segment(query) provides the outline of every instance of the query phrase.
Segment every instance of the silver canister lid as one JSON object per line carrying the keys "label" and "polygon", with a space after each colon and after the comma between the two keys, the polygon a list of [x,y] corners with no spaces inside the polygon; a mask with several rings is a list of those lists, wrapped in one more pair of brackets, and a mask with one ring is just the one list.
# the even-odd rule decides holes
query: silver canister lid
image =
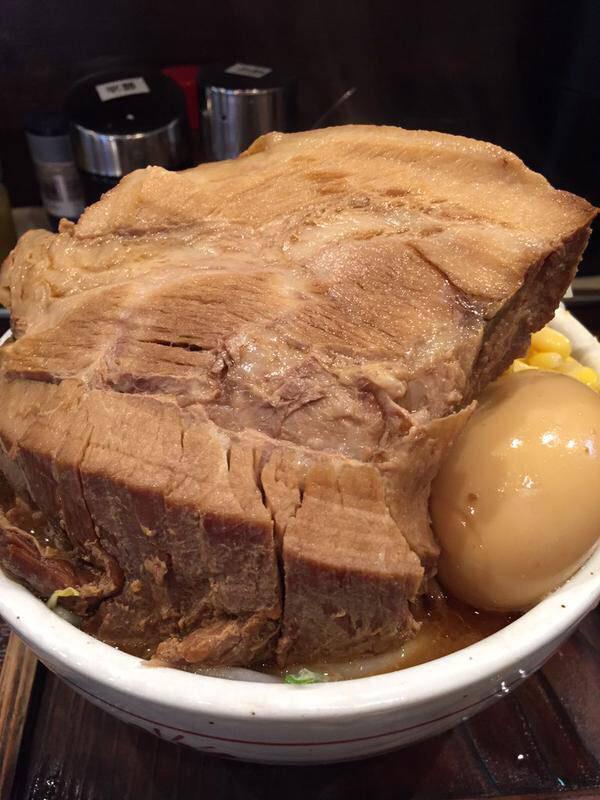
{"label": "silver canister lid", "polygon": [[100,176],[119,178],[133,170],[150,165],[156,165],[171,169],[178,169],[190,166],[190,147],[184,95],[175,82],[161,73],[133,71],[96,74],[76,84],[68,98],[67,107],[71,120],[71,132],[75,159],[80,171]]}
{"label": "silver canister lid", "polygon": [[273,68],[241,63],[236,63],[228,66],[216,65],[199,68],[199,96],[205,146],[211,158],[215,160],[234,158],[262,134],[272,131],[288,131],[293,129],[295,122],[295,79]]}

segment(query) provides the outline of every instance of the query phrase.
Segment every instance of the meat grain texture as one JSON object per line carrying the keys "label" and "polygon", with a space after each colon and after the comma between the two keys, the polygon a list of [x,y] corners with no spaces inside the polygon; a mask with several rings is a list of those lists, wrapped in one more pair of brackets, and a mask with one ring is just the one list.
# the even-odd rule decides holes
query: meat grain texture
{"label": "meat grain texture", "polygon": [[430,482],[449,443],[462,425],[478,392],[523,351],[529,333],[546,323],[571,280],[586,243],[595,208],[571,194],[555,190],[513,155],[486,143],[441,134],[372,126],[349,126],[297,134],[264,136],[239,158],[175,174],[156,167],[134,172],[83,214],[77,225],[62,222],[59,235],[37,230],[24,236],[2,267],[0,300],[10,307],[16,341],[0,350],[0,467],[7,481],[0,518],[1,565],[42,596],[72,585],[80,594],[63,602],[84,616],[85,630],[125,650],[176,665],[251,665],[274,659],[285,665],[386,651],[417,630],[410,607],[435,570],[438,548],[427,517]]}

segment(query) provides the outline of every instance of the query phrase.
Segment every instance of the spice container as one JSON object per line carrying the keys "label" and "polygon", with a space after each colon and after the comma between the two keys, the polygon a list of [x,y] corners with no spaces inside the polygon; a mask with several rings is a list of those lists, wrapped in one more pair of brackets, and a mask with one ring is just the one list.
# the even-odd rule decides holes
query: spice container
{"label": "spice container", "polygon": [[2,172],[0,166],[0,265],[10,252],[16,243],[16,235],[9,196],[5,186],[2,182]]}
{"label": "spice container", "polygon": [[198,102],[198,87],[197,83],[198,65],[173,65],[163,68],[162,72],[176,82],[182,90],[185,96],[187,115],[187,119],[190,130],[190,142],[192,153],[192,160],[195,165],[200,159],[201,154],[200,129],[200,120]]}
{"label": "spice container", "polygon": [[174,80],[158,72],[114,71],[94,75],[76,84],[69,96],[67,106],[72,122],[72,134],[75,159],[83,179],[86,202],[93,202],[131,171],[154,164],[170,169],[180,169],[191,165],[188,129],[184,94]]}
{"label": "spice container", "polygon": [[200,105],[205,143],[205,148],[212,159],[217,160],[233,158],[248,147],[258,136],[274,130],[283,132],[292,130],[295,123],[295,102],[296,84],[292,77],[274,68],[241,63],[235,63],[228,66],[216,65],[201,68],[198,76]]}
{"label": "spice container", "polygon": [[[2,172],[0,166],[0,266],[16,243],[16,235],[9,196],[5,186],[2,182]],[[0,335],[4,334],[9,326],[9,313],[7,309],[0,305]]]}
{"label": "spice container", "polygon": [[42,202],[50,220],[51,226],[56,229],[61,218],[76,220],[82,212],[84,207],[83,191],[78,172],[73,159],[68,116],[62,112],[32,112],[25,117],[25,127],[27,140],[39,183]]}

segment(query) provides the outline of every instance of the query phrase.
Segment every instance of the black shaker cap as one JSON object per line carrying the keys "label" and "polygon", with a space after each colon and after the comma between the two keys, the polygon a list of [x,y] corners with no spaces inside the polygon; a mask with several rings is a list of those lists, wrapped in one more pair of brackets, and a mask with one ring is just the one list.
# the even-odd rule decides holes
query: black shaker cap
{"label": "black shaker cap", "polygon": [[186,111],[184,94],[176,82],[158,71],[139,71],[134,68],[97,73],[77,83],[70,92],[67,102],[67,111],[72,121],[84,128],[100,133],[114,135],[125,135],[148,132],[164,127],[177,118],[185,117]]}

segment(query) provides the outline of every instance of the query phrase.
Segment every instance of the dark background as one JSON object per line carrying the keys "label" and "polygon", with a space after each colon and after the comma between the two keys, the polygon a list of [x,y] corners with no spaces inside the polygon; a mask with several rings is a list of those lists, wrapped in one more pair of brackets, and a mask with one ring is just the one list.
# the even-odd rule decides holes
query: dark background
{"label": "dark background", "polygon": [[[61,1],[2,0],[0,11],[0,152],[13,205],[38,203],[37,189],[22,130],[23,114],[33,108],[59,107],[71,83],[82,75],[125,59],[159,67],[176,63],[202,64],[218,60],[289,66],[299,77],[299,127],[309,127],[346,89],[357,87],[354,95],[329,122],[375,122],[436,129],[483,138],[512,150],[555,183],[600,204],[600,170],[598,147],[600,120],[600,3],[595,0],[464,0],[440,2],[377,0],[228,0],[169,3],[146,0]],[[600,256],[591,251],[587,271]]]}
{"label": "dark background", "polygon": [[[169,64],[233,61],[290,66],[300,78],[300,127],[308,127],[351,86],[358,90],[330,122],[385,122],[483,137],[512,150],[555,183],[600,204],[600,0],[411,0],[188,0],[178,3],[149,0],[0,0],[0,153],[13,206],[40,202],[22,128],[23,114],[34,108],[58,108],[74,79],[125,58],[159,67]],[[407,750],[357,764],[296,769],[227,762],[177,747],[117,722],[81,700],[42,669],[31,706],[18,771],[15,797],[36,800],[214,797],[235,798],[359,798],[520,796],[599,796],[598,659],[600,644],[600,618],[596,611],[547,665],[514,693],[466,725]],[[600,246],[591,244],[583,270],[600,273]],[[598,332],[596,307],[587,323]]]}

